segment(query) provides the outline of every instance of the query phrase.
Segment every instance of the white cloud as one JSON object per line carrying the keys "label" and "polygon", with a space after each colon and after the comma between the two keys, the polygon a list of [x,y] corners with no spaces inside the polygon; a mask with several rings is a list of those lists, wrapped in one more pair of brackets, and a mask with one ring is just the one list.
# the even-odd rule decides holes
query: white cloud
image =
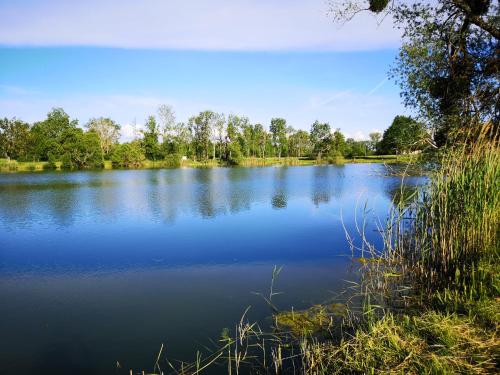
{"label": "white cloud", "polygon": [[137,133],[138,128],[136,124],[132,124],[128,123],[121,127],[120,132],[121,135],[120,140],[122,142],[129,142],[138,138],[138,131]]}
{"label": "white cloud", "polygon": [[360,141],[369,139],[369,138],[364,132],[360,131],[356,131],[354,132],[348,132],[344,134],[346,138],[352,138],[356,141]]}
{"label": "white cloud", "polygon": [[375,18],[369,14],[361,14],[341,27],[335,24],[328,14],[328,5],[326,0],[147,0],[55,0],[49,1],[20,0],[0,2],[0,12],[3,16],[0,25],[0,44],[11,45],[56,46],[62,45],[123,47],[128,48],[155,48],[221,50],[262,50],[266,51],[287,50],[328,50],[332,51],[365,50],[397,47],[400,42],[400,33],[392,28],[391,20],[386,19],[379,27]]}

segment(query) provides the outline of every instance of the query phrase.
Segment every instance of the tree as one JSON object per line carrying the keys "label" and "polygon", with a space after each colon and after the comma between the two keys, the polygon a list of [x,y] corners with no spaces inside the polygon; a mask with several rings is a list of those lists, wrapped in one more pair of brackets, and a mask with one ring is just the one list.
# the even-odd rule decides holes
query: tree
{"label": "tree", "polygon": [[219,148],[219,159],[221,159],[222,161],[223,155],[223,148],[225,144],[226,130],[226,121],[224,115],[221,115],[217,120],[214,127],[215,131],[215,139],[218,144]]}
{"label": "tree", "polygon": [[303,130],[298,130],[291,135],[289,139],[289,148],[290,154],[294,156],[301,157],[307,153],[310,147],[309,137],[309,133]]}
{"label": "tree", "polygon": [[264,159],[265,155],[267,138],[267,134],[264,128],[261,124],[256,124],[254,127],[255,140],[258,148],[259,156]]}
{"label": "tree", "polygon": [[315,121],[311,127],[310,136],[310,140],[312,144],[313,152],[313,156],[320,159],[325,155],[329,154],[331,147],[332,140],[330,124],[326,123],[320,123],[319,121]]}
{"label": "tree", "polygon": [[393,121],[390,127],[384,131],[383,138],[379,143],[378,154],[399,154],[421,149],[422,149],[425,144],[424,138],[425,140],[426,133],[423,125],[410,117],[404,116],[396,116]]}
{"label": "tree", "polygon": [[226,140],[226,151],[227,153],[226,158],[230,163],[235,164],[239,163],[241,156],[241,146],[239,141],[240,135],[240,130],[243,125],[248,122],[248,119],[240,117],[236,115],[230,114],[228,117],[227,125]]}
{"label": "tree", "polygon": [[371,0],[367,2],[348,1],[333,11],[337,19],[348,19],[358,12],[368,10],[377,13],[391,14],[397,26],[403,29],[403,42],[396,65],[390,73],[400,84],[405,105],[416,109],[420,119],[426,122],[434,134],[434,140],[438,146],[453,142],[463,131],[490,121],[497,130],[500,117],[500,79],[498,57],[500,30],[498,19],[498,2],[487,0],[438,0],[434,2],[415,2],[408,4],[402,1]]}
{"label": "tree", "polygon": [[191,128],[184,122],[180,122],[175,125],[174,130],[173,144],[172,151],[177,154],[182,155],[186,155],[191,156],[191,152],[190,145],[193,139]]}
{"label": "tree", "polygon": [[346,157],[351,158],[355,157],[366,156],[367,154],[368,146],[370,142],[371,141],[357,141],[352,138],[348,138],[346,141],[346,144],[343,155]]}
{"label": "tree", "polygon": [[340,129],[335,129],[337,130],[333,133],[332,142],[332,149],[331,156],[343,156],[345,153],[346,145],[345,136],[341,133]]}
{"label": "tree", "polygon": [[119,144],[113,149],[111,156],[112,163],[114,167],[129,168],[136,168],[141,166],[143,161],[145,160],[145,156],[142,150],[141,144],[137,140],[129,143]]}
{"label": "tree", "polygon": [[47,160],[61,157],[64,151],[62,147],[63,142],[62,135],[67,131],[76,128],[78,121],[76,120],[71,120],[68,114],[61,108],[54,108],[47,114],[47,118],[43,121],[35,123],[31,130],[31,136],[33,145],[30,150],[32,158],[38,160]]}
{"label": "tree", "polygon": [[378,132],[373,132],[369,134],[370,139],[369,146],[371,151],[376,151],[378,143],[379,143],[382,137],[382,134]]}
{"label": "tree", "polygon": [[173,110],[172,106],[165,104],[158,106],[158,116],[160,129],[159,130],[162,136],[162,142],[165,143],[165,142],[170,143],[175,134],[175,130],[176,122],[175,113]]}
{"label": "tree", "polygon": [[214,112],[208,110],[199,113],[197,117],[191,117],[189,121],[189,125],[192,130],[194,138],[193,141],[195,148],[197,157],[202,160],[208,160],[209,156],[210,139],[212,135],[212,129],[216,116]]}
{"label": "tree", "polygon": [[30,125],[16,118],[9,119],[5,118],[0,120],[0,156],[18,160],[26,160],[29,151],[30,139]]}
{"label": "tree", "polygon": [[214,113],[210,121],[210,126],[212,133],[212,140],[211,138],[213,149],[213,160],[217,159],[216,158],[216,144],[220,141],[219,153],[219,157],[221,157],[220,155],[222,143],[221,138],[222,140],[225,124],[225,118],[224,114],[220,113]]}
{"label": "tree", "polygon": [[67,128],[61,135],[61,145],[63,150],[62,163],[62,168],[73,169],[101,168],[103,165],[103,156],[99,136],[94,132],[84,132],[81,128]]}
{"label": "tree", "polygon": [[149,116],[149,117],[145,125],[145,130],[142,131],[143,135],[142,144],[146,158],[154,161],[162,157],[162,153],[160,147],[159,140],[160,130],[154,116]]}
{"label": "tree", "polygon": [[99,117],[101,118],[96,118],[90,119],[86,126],[86,127],[90,132],[94,132],[98,135],[103,156],[108,156],[111,150],[112,146],[119,142],[118,141],[120,136],[120,126],[109,118]]}
{"label": "tree", "polygon": [[270,130],[272,137],[272,142],[274,147],[277,151],[279,159],[281,158],[282,152],[285,147],[287,142],[286,135],[286,120],[281,118],[273,118],[271,121]]}

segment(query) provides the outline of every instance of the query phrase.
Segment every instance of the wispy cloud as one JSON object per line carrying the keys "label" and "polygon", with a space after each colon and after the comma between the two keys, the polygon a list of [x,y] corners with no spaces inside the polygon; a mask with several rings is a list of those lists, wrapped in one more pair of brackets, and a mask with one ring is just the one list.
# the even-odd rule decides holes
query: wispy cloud
{"label": "wispy cloud", "polygon": [[135,48],[161,48],[180,49],[262,51],[291,50],[371,50],[398,46],[400,42],[399,32],[393,29],[390,19],[377,28],[377,22],[370,14],[362,14],[340,28],[334,24],[329,14],[326,0],[235,0],[231,1],[223,0],[57,0],[18,0],[0,2],[0,12],[3,16],[0,25],[0,44],[9,45],[61,46],[101,46]]}
{"label": "wispy cloud", "polygon": [[405,108],[400,104],[398,96],[389,96],[377,94],[377,90],[387,81],[382,81],[367,93],[360,90],[353,89],[331,93],[323,93],[317,94],[308,100],[309,105],[304,106],[303,110],[296,114],[296,118],[315,118],[322,121],[328,121],[333,128],[340,128],[344,133],[346,137],[358,140],[368,139],[368,133],[387,128],[394,117],[399,114],[405,113]]}
{"label": "wispy cloud", "polygon": [[368,92],[367,96],[370,96],[376,92],[383,86],[384,86],[388,79],[386,76],[382,81],[381,81],[373,88]]}
{"label": "wispy cloud", "polygon": [[345,90],[335,93],[331,96],[325,99],[323,99],[316,97],[311,98],[311,104],[313,108],[318,108],[326,106],[333,104],[340,99],[344,98],[348,96],[353,93],[353,89],[347,89],[349,90]]}

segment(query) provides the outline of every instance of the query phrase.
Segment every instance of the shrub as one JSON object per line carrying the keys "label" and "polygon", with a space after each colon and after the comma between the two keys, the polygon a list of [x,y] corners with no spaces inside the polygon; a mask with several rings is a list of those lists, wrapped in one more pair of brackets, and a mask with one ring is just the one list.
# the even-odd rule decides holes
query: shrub
{"label": "shrub", "polygon": [[182,162],[182,156],[178,154],[169,154],[171,155],[167,155],[164,160],[164,166],[167,168],[176,168],[181,166]]}
{"label": "shrub", "polygon": [[145,158],[143,151],[138,142],[130,142],[132,143],[127,143],[116,145],[111,155],[111,159],[113,167],[122,168],[140,168]]}

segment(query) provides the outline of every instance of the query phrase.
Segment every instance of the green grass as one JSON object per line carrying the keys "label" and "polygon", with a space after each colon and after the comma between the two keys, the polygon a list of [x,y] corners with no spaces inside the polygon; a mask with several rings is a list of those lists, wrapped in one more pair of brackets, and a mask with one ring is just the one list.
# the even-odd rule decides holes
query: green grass
{"label": "green grass", "polygon": [[366,156],[357,156],[352,158],[344,159],[349,163],[406,163],[413,162],[417,161],[420,157],[420,155],[370,155]]}
{"label": "green grass", "polygon": [[373,373],[396,374],[468,374],[495,373],[499,346],[496,334],[480,326],[471,318],[453,313],[436,312],[431,310],[417,315],[398,315],[389,313],[379,319],[357,328],[352,337],[340,343],[308,341],[302,346],[302,356],[306,359],[305,374],[369,374]]}
{"label": "green grass", "polygon": [[[0,159],[0,172],[28,172],[43,171],[51,169],[55,169],[51,167],[49,162],[19,162],[14,160]],[[56,169],[60,169],[60,162],[56,162]]]}
{"label": "green grass", "polygon": [[[240,167],[260,167],[277,165],[290,166],[304,166],[328,164],[328,159],[323,161],[302,157],[284,157],[280,158],[276,157],[261,158],[251,157],[241,159],[238,165]],[[140,169],[157,169],[183,167],[194,168],[204,168],[227,167],[228,163],[218,160],[199,161],[187,159],[183,161],[159,160],[155,161],[149,160],[144,160]],[[0,172],[17,172],[40,171],[54,169],[61,170],[61,162],[56,162],[56,167],[52,169],[49,162],[19,162],[12,160],[0,159]],[[381,156],[374,156],[350,158],[337,158],[330,162],[334,164],[359,163],[406,163],[412,160],[410,156],[387,155]],[[105,160],[103,169],[107,170],[114,169],[110,160]]]}

